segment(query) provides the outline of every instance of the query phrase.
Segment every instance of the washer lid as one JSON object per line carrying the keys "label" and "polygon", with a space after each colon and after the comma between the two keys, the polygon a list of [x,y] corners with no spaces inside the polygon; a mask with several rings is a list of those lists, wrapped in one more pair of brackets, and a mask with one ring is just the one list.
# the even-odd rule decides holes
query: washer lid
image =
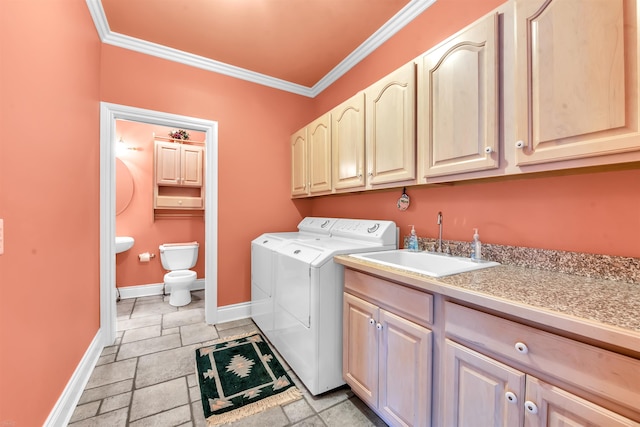
{"label": "washer lid", "polygon": [[315,261],[324,257],[330,256],[330,254],[323,250],[294,242],[292,242],[277,249],[278,253],[292,258],[298,261],[306,263],[311,265]]}

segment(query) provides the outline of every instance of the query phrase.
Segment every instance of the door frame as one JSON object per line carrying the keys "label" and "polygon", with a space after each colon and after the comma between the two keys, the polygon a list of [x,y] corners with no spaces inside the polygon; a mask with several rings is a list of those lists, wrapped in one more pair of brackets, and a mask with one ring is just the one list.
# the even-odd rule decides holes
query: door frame
{"label": "door frame", "polygon": [[104,102],[100,102],[100,327],[103,345],[112,345],[116,338],[116,323],[117,319],[115,275],[115,215],[116,186],[115,171],[116,145],[117,139],[115,121],[119,119],[178,128],[184,128],[205,133],[205,174],[206,190],[204,219],[205,223],[205,316],[207,324],[215,324],[218,318],[217,297],[217,260],[218,250],[217,246],[218,202],[218,123],[213,121]]}

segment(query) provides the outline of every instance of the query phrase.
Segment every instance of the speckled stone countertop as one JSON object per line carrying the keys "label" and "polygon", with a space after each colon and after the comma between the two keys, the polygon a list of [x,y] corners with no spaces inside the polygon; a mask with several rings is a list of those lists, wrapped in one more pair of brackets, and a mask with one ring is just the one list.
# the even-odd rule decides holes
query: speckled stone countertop
{"label": "speckled stone countertop", "polygon": [[391,280],[497,311],[558,330],[566,331],[570,334],[576,334],[640,354],[640,284],[575,275],[509,265],[502,265],[477,271],[436,278],[363,260],[346,255],[335,257],[336,262],[357,270]]}

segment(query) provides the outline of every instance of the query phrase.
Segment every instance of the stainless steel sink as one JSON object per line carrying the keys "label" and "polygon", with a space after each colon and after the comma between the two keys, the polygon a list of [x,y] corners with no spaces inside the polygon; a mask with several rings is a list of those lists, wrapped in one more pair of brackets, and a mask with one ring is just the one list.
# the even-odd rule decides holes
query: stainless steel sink
{"label": "stainless steel sink", "polygon": [[468,258],[458,257],[429,252],[413,252],[406,250],[393,250],[391,251],[385,251],[355,254],[351,255],[352,257],[387,266],[411,271],[434,277],[442,277],[496,266],[501,265],[496,262],[483,260],[475,261]]}

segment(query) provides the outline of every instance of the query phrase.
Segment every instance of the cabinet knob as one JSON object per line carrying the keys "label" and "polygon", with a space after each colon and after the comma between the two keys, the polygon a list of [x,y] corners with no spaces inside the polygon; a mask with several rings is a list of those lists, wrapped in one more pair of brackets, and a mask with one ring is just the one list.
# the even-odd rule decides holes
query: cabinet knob
{"label": "cabinet knob", "polygon": [[376,327],[378,331],[379,330],[382,330],[383,327],[381,323],[377,323]]}
{"label": "cabinet knob", "polygon": [[537,414],[538,412],[538,408],[536,404],[534,402],[527,400],[524,405],[527,412],[533,415]]}
{"label": "cabinet knob", "polygon": [[516,395],[512,392],[506,392],[505,395],[506,401],[513,404],[517,404],[518,400]]}
{"label": "cabinet knob", "polygon": [[520,149],[524,148],[525,144],[523,140],[520,140],[516,141],[516,145],[515,143],[516,148]]}
{"label": "cabinet knob", "polygon": [[490,154],[494,151],[492,147],[488,146],[484,148],[484,150],[486,154]]}
{"label": "cabinet knob", "polygon": [[376,324],[375,323],[375,320],[372,318],[369,319],[369,324],[372,325]]}
{"label": "cabinet knob", "polygon": [[180,205],[182,205],[183,201],[182,203],[182,200],[179,200],[178,203]]}
{"label": "cabinet knob", "polygon": [[521,354],[527,354],[528,352],[528,348],[526,344],[522,342],[517,342],[514,347],[515,347],[516,351],[517,351]]}

